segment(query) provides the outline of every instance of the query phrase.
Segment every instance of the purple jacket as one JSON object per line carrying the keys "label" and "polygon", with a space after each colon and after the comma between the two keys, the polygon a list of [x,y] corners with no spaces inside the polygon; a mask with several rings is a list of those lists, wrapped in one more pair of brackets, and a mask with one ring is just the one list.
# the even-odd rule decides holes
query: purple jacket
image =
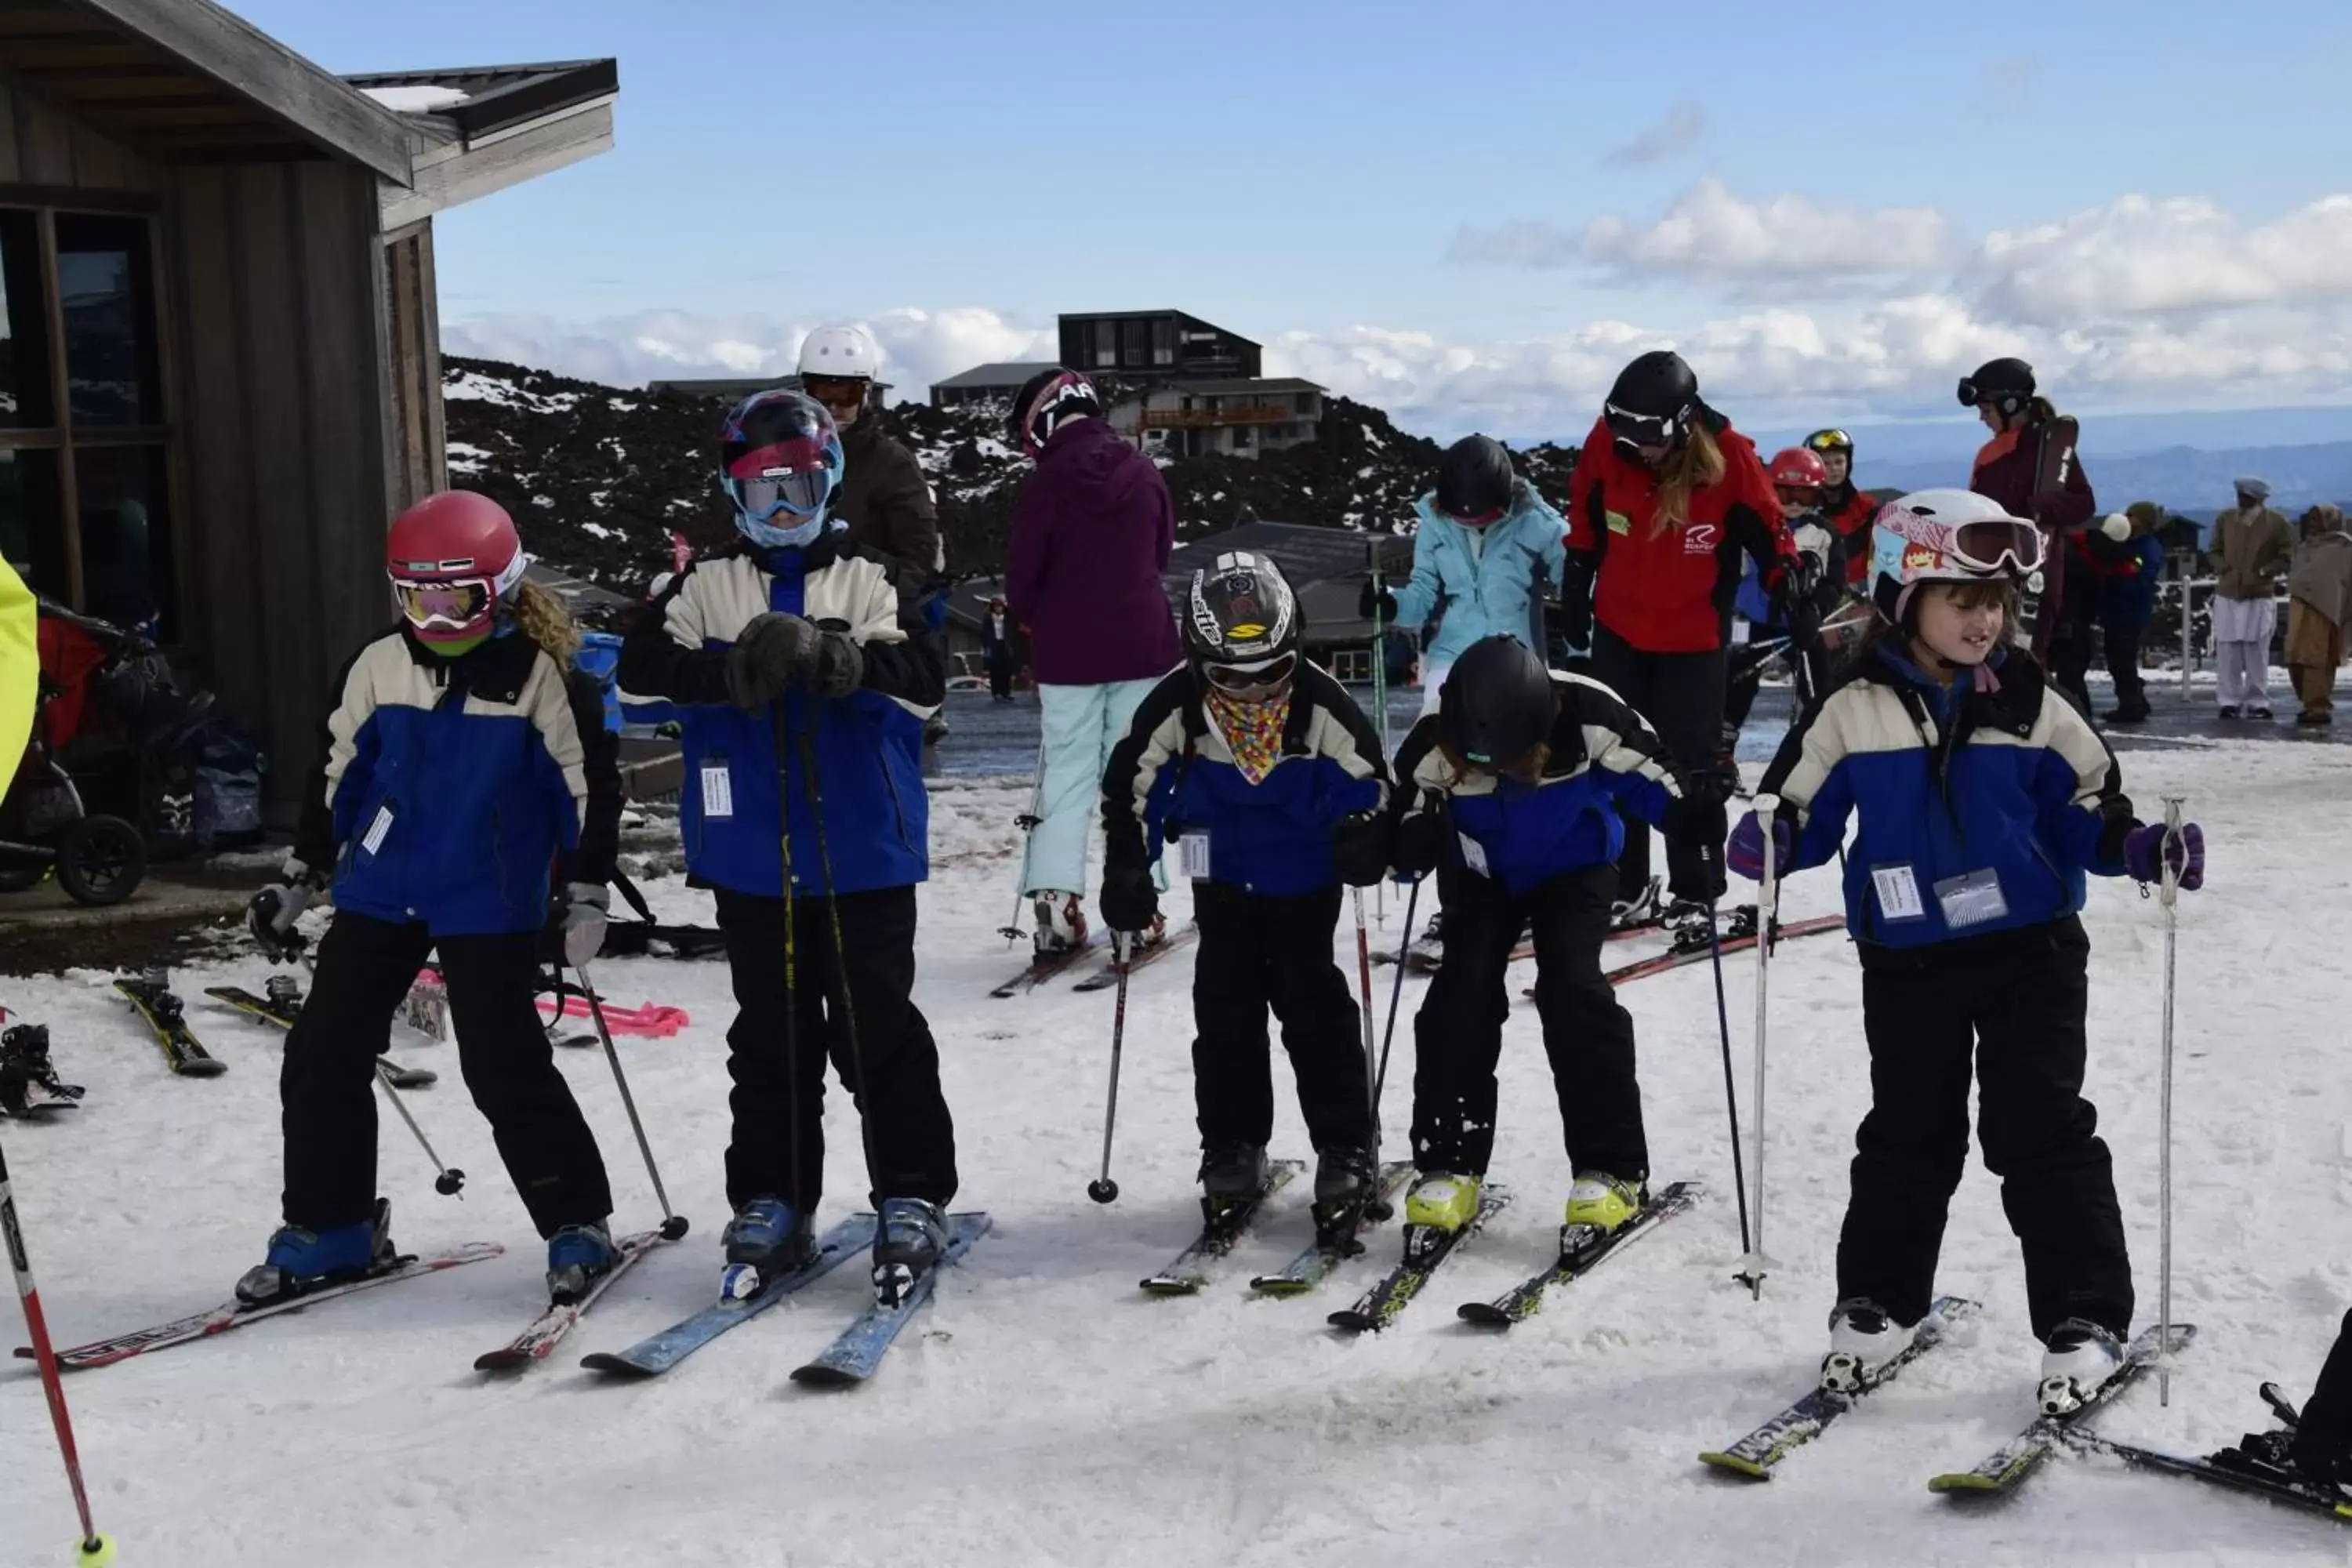
{"label": "purple jacket", "polygon": [[1181,654],[1172,612],[1160,575],[1174,546],[1173,508],[1156,464],[1125,443],[1100,418],[1073,420],[1052,437],[1015,503],[1005,589],[1009,608],[1030,631],[1034,678],[1045,684],[1087,685],[1160,678],[1181,663]]}

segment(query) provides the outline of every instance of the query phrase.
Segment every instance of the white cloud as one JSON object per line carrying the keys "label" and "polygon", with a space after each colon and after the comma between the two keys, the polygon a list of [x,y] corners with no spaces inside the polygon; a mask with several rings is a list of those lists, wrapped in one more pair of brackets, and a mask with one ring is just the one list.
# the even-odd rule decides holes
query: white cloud
{"label": "white cloud", "polygon": [[1653,223],[1642,225],[1607,215],[1573,230],[1537,220],[1518,220],[1488,229],[1462,228],[1449,250],[1450,260],[1545,269],[1589,265],[1627,279],[1662,275],[1725,279],[1826,277],[1874,274],[1910,274],[1944,269],[1953,258],[1948,221],[1935,207],[1915,206],[1864,210],[1823,206],[1801,195],[1790,194],[1753,201],[1741,197],[1711,176],[1699,180]]}
{"label": "white cloud", "polygon": [[1641,168],[1668,161],[1693,148],[1705,136],[1707,121],[1704,108],[1695,100],[1682,100],[1671,106],[1658,121],[1625,142],[1609,149],[1603,158],[1604,164],[1620,168]]}
{"label": "white cloud", "polygon": [[2217,204],[2201,198],[2156,199],[2134,194],[2052,224],[1988,236],[1973,268],[1986,309],[2022,321],[2053,326],[2092,315],[2205,310],[2254,305],[2352,298],[2352,194],[2327,195],[2267,223],[2246,228]]}

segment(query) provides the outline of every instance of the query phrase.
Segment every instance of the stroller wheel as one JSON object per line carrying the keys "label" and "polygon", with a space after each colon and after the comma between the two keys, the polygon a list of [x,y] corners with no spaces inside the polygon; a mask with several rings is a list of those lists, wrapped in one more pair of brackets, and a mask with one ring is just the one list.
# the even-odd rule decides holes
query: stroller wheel
{"label": "stroller wheel", "polygon": [[112,905],[129,898],[142,881],[146,868],[146,850],[139,831],[130,823],[114,816],[92,816],[75,823],[61,836],[56,869],[60,885],[75,902],[90,906]]}

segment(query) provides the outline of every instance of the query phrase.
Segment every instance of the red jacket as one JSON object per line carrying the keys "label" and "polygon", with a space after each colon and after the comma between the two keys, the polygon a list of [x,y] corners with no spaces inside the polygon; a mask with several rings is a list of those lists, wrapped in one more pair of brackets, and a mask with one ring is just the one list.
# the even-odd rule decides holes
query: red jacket
{"label": "red jacket", "polygon": [[2063,490],[2037,494],[2036,484],[2041,446],[2038,425],[2030,425],[1995,436],[1983,445],[1976,458],[1969,488],[2002,504],[2012,515],[2035,521],[2048,536],[2081,528],[2095,511],[2095,499],[2078,453],[2069,467]]}
{"label": "red jacket", "polygon": [[1765,589],[1774,593],[1796,553],[1769,479],[1750,441],[1727,426],[1714,432],[1727,463],[1724,479],[1694,494],[1687,522],[1680,529],[1655,527],[1657,479],[1642,463],[1619,456],[1604,422],[1596,422],[1574,468],[1566,550],[1586,566],[1595,581],[1593,610],[1595,620],[1638,650],[1655,653],[1709,652],[1726,645],[1743,550],[1755,560]]}
{"label": "red jacket", "polygon": [[[1850,477],[1842,486],[1826,488],[1822,491],[1820,510],[1844,542],[1848,584],[1856,586],[1864,585],[1870,570],[1872,555],[1871,525],[1881,502],[1854,486]],[[1842,489],[1843,500],[1836,499]]]}

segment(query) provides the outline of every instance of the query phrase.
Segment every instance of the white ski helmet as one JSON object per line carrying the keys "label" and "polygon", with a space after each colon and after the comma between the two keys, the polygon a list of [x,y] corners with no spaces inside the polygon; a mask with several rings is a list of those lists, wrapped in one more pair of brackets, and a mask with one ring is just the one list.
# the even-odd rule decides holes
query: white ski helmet
{"label": "white ski helmet", "polygon": [[878,374],[878,353],[871,337],[862,329],[853,325],[817,328],[806,335],[799,351],[798,372],[803,377],[874,380]]}
{"label": "white ski helmet", "polygon": [[1993,499],[1966,489],[1938,489],[1912,492],[1881,508],[1874,520],[1869,588],[1874,607],[1889,622],[1899,625],[1916,584],[1934,582],[2023,581],[2039,570],[2043,542],[2034,522],[2014,516]]}

